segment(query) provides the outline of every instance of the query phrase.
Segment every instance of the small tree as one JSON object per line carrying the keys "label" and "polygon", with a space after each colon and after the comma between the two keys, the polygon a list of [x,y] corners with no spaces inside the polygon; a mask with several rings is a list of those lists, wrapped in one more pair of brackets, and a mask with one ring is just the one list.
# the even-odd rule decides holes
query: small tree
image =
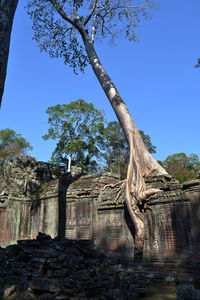
{"label": "small tree", "polygon": [[26,141],[21,135],[22,134],[18,134],[13,130],[6,128],[8,129],[4,129],[0,130],[0,177],[2,177],[4,172],[3,171],[3,170],[8,159],[10,159],[18,157],[26,154],[28,150],[32,150],[32,147],[29,142]]}
{"label": "small tree", "polygon": [[0,105],[1,107],[2,95],[3,97],[4,86],[6,75],[7,66],[9,50],[10,42],[11,31],[15,12],[18,2],[18,0],[1,0],[0,3]]}
{"label": "small tree", "polygon": [[62,57],[65,63],[72,67],[76,73],[79,68],[81,72],[89,61],[98,80],[110,102],[129,143],[130,156],[127,174],[125,197],[125,202],[135,228],[135,250],[140,253],[143,251],[144,237],[144,224],[138,204],[148,195],[157,191],[153,189],[147,190],[144,179],[147,175],[159,175],[167,173],[155,159],[150,154],[147,150],[140,134],[122,98],[101,63],[95,49],[94,44],[97,39],[108,39],[112,41],[123,34],[130,40],[135,40],[135,29],[142,17],[146,18],[150,16],[150,11],[155,8],[155,4],[153,0],[77,0],[70,1],[62,0],[30,0],[28,6],[28,11],[33,20],[33,27],[35,34],[34,38],[39,43],[40,49],[48,52],[51,57]]}
{"label": "small tree", "polygon": [[185,153],[175,153],[177,154],[170,155],[162,162],[161,162],[168,172],[170,174],[176,178],[181,183],[185,182],[185,181],[197,178],[198,173],[200,169],[200,161],[198,156],[194,154],[190,154],[188,157]]}
{"label": "small tree", "polygon": [[71,161],[77,166],[82,167],[86,171],[93,171],[97,169],[97,160],[100,156],[103,147],[104,131],[104,120],[102,112],[99,110],[95,109],[92,103],[88,103],[81,99],[80,99],[69,104],[58,105],[50,107],[46,111],[49,116],[48,122],[50,126],[47,134],[43,136],[43,140],[52,139],[57,140],[57,145],[52,155],[52,162],[67,165],[68,163],[68,173],[71,169]]}

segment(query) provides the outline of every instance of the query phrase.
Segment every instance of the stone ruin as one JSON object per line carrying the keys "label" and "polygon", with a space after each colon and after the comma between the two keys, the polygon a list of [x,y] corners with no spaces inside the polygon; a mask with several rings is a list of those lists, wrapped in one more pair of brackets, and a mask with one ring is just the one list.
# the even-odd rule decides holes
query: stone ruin
{"label": "stone ruin", "polygon": [[[31,157],[23,157],[8,161],[5,171],[5,181],[0,182],[0,246],[4,247],[11,244],[15,244],[18,240],[35,239],[39,232],[47,234],[54,238],[58,236],[76,240],[89,240],[94,248],[104,253],[109,257],[119,258],[134,260],[134,229],[124,203],[124,194],[119,192],[121,184],[119,178],[108,173],[94,176],[81,176],[80,168],[73,168],[71,174],[66,174],[64,168],[41,162],[37,162]],[[158,187],[161,191],[147,199],[147,205],[142,208],[146,231],[143,258],[147,261],[197,261],[200,257],[200,236],[199,232],[200,206],[200,178],[180,184],[170,176],[146,177],[146,182],[149,187]]]}
{"label": "stone ruin", "polygon": [[109,258],[99,252],[94,250],[89,240],[74,240],[57,237],[53,239],[48,235],[39,233],[36,239],[28,240],[20,240],[17,245],[11,245],[5,248],[0,248],[0,299],[27,300],[107,300],[135,300],[145,296],[149,296],[153,299],[157,299],[159,293],[159,299],[175,299],[175,293],[177,296],[176,300],[199,300],[200,294],[200,290],[195,287],[199,286],[200,274],[200,264],[195,263],[195,267],[188,264],[182,266],[175,264],[162,265],[143,262],[138,262],[122,261],[118,259]]}

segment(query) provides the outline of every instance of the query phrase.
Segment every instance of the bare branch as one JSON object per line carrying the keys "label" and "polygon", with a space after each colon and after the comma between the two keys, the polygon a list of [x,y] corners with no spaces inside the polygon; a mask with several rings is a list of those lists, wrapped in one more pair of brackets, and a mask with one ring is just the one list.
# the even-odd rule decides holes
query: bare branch
{"label": "bare branch", "polygon": [[73,27],[72,25],[71,27],[69,27],[65,30],[64,34],[68,32],[70,30],[72,33]]}
{"label": "bare branch", "polygon": [[98,0],[95,0],[92,8],[89,15],[88,16],[84,22],[84,25],[86,25],[90,20],[97,6]]}
{"label": "bare branch", "polygon": [[[65,34],[69,31],[71,30],[72,33],[73,27],[73,26],[66,28],[65,32],[64,30],[64,34]],[[58,32],[57,30],[53,36],[54,39],[59,33],[59,30]]]}

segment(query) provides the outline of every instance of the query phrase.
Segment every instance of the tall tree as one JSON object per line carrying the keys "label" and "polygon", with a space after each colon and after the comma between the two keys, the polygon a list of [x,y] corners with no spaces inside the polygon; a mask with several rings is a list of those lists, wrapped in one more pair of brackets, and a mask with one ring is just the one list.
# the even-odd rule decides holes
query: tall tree
{"label": "tall tree", "polygon": [[32,150],[32,147],[28,141],[19,134],[18,134],[13,130],[12,130],[8,128],[0,130],[0,177],[4,176],[3,175],[3,170],[8,159],[10,159],[18,157],[26,154],[28,150]]}
{"label": "tall tree", "polygon": [[50,53],[50,57],[63,57],[65,63],[73,67],[75,72],[79,69],[83,70],[87,63],[89,61],[96,76],[106,95],[110,102],[128,141],[130,152],[130,156],[127,174],[125,197],[125,202],[135,228],[135,250],[140,253],[143,251],[144,235],[144,223],[142,219],[138,204],[150,194],[156,192],[155,190],[147,190],[144,179],[145,176],[166,174],[166,171],[161,166],[150,154],[147,150],[136,126],[122,98],[101,63],[95,49],[94,45],[96,39],[107,39],[111,38],[112,41],[123,34],[130,40],[135,40],[135,29],[142,17],[146,18],[150,16],[151,9],[155,8],[155,4],[153,0],[77,0],[70,1],[63,0],[30,0],[28,6],[28,11],[33,20],[33,27],[35,34],[35,40],[39,43],[40,49]]}
{"label": "tall tree", "polygon": [[104,145],[103,141],[104,139],[104,118],[102,112],[99,110],[95,109],[92,103],[88,103],[81,99],[78,100],[70,102],[69,104],[58,105],[49,107],[46,112],[49,116],[48,122],[50,126],[48,130],[48,134],[44,135],[42,139],[54,139],[57,141],[57,145],[52,155],[52,161],[55,163],[64,164],[64,165],[68,164],[68,170],[70,173],[72,161],[76,166],[80,166],[85,171],[95,171],[98,167],[97,161],[101,155],[101,151]]}
{"label": "tall tree", "polygon": [[2,95],[3,97],[4,86],[6,75],[8,58],[10,43],[10,39],[13,21],[14,16],[15,12],[18,2],[18,0],[1,0],[0,3],[0,105],[1,107]]}

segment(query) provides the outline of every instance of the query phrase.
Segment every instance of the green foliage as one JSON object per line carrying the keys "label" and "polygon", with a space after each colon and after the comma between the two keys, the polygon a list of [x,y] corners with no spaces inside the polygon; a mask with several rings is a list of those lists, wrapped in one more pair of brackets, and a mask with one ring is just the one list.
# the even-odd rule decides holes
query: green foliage
{"label": "green foliage", "polygon": [[21,135],[22,134],[18,134],[13,130],[6,128],[8,129],[4,129],[0,130],[0,177],[4,176],[3,175],[3,169],[7,160],[10,159],[25,155],[28,150],[32,150],[32,147],[29,142],[26,141]]}
{"label": "green foliage", "polygon": [[[44,51],[48,53],[51,58],[63,58],[65,64],[67,64],[73,68],[75,74],[77,74],[78,70],[82,72],[88,63],[88,59],[83,47],[80,43],[77,36],[78,33],[75,27],[71,26],[67,23],[61,18],[59,18],[57,13],[52,4],[47,0],[43,1],[39,0],[28,1],[30,2],[27,4],[28,13],[31,17],[33,21],[34,38],[39,45],[40,51]],[[70,8],[74,7],[74,1],[66,1],[66,5]],[[80,6],[82,1],[75,1]]]}
{"label": "green foliage", "polygon": [[[53,163],[59,164],[67,166],[69,156],[72,156],[72,164],[76,166],[82,167],[85,172],[95,172],[101,169],[104,165],[106,169],[120,174],[121,178],[125,178],[129,159],[129,148],[128,143],[122,130],[119,123],[115,121],[109,123],[105,127],[105,120],[102,112],[94,108],[93,103],[88,103],[81,99],[68,104],[58,105],[50,107],[46,111],[49,116],[48,122],[49,126],[48,133],[43,136],[43,140],[54,139],[57,141],[57,145],[52,155],[51,159]],[[156,147],[152,145],[151,141],[149,136],[140,131],[145,144],[150,153],[155,153]]]}
{"label": "green foliage", "polygon": [[177,154],[169,155],[162,163],[161,161],[162,166],[166,169],[168,173],[175,177],[181,183],[185,182],[185,181],[193,179],[197,177],[197,174],[200,169],[200,161],[198,156],[194,154],[190,154],[188,157],[185,153],[175,153]]}
{"label": "green foliage", "polygon": [[104,120],[103,113],[99,110],[95,109],[92,103],[88,103],[81,99],[80,99],[69,104],[58,105],[50,107],[46,111],[49,116],[48,122],[50,126],[47,134],[43,136],[43,140],[52,139],[57,140],[57,145],[52,155],[52,162],[64,165],[67,165],[69,156],[72,156],[72,162],[74,165],[82,167],[84,171],[95,171],[98,167],[98,158],[100,158],[103,149],[104,129]]}
{"label": "green foliage", "polygon": [[142,130],[139,130],[140,134],[147,149],[151,154],[156,153],[156,146],[152,145],[151,141],[150,136],[145,134]]}
{"label": "green foliage", "polygon": [[113,172],[114,173],[119,173],[121,178],[125,178],[126,176],[127,169],[129,158],[129,148],[128,143],[119,123],[116,121],[112,121],[114,122],[109,122],[106,129],[105,128],[106,143],[106,150],[104,156],[106,163],[106,169]]}
{"label": "green foliage", "polygon": [[[94,6],[95,1],[89,0],[66,1],[54,0],[29,0],[27,6],[27,11],[33,21],[34,38],[42,51],[48,52],[51,58],[63,58],[65,64],[69,64],[77,75],[78,70],[83,71],[89,62],[83,46],[77,23],[81,24],[81,26],[94,42],[94,37],[100,40],[105,39],[110,43],[115,43],[118,38],[126,37],[130,40],[136,40],[135,31],[140,22],[141,18],[147,18],[151,17],[151,11],[157,7],[154,0],[98,0]],[[67,20],[62,17],[67,15]]]}
{"label": "green foliage", "polygon": [[[104,155],[104,156],[106,163],[106,169],[111,170],[112,172],[120,174],[120,178],[122,179],[126,178],[127,169],[129,160],[129,148],[128,143],[121,127],[119,123],[115,121],[113,122],[109,122],[105,130],[105,137],[106,151]],[[155,153],[156,151],[156,147],[152,145],[149,135],[145,135],[144,131],[140,131],[140,133],[147,149],[150,153]]]}

